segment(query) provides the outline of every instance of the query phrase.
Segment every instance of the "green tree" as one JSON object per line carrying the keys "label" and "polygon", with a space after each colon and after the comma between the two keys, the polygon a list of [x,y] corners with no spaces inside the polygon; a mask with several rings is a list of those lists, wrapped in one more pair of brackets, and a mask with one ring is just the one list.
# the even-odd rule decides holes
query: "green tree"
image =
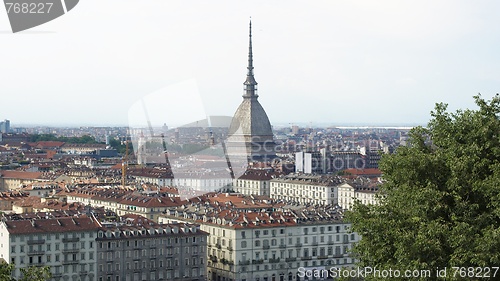
{"label": "green tree", "polygon": [[[459,110],[453,113],[447,112],[447,104],[436,104],[435,110],[431,112],[431,120],[426,128],[419,127],[412,130],[410,134],[410,146],[398,148],[396,154],[384,155],[380,164],[386,182],[382,187],[381,205],[366,206],[356,202],[352,212],[346,213],[346,219],[352,223],[352,230],[359,233],[363,238],[353,249],[353,253],[359,260],[359,265],[382,269],[421,270],[425,269],[432,270],[431,277],[421,277],[420,280],[444,280],[436,277],[435,269],[447,267],[447,280],[453,279],[453,267],[485,267],[500,266],[500,97],[498,94],[489,101],[485,101],[479,96],[473,97],[479,108],[475,110]],[[367,280],[376,280],[385,278],[367,278]],[[454,277],[460,277],[460,272]]]}
{"label": "green tree", "polygon": [[[46,266],[42,267],[30,266],[31,267],[19,268],[22,276],[18,281],[46,281],[50,279],[52,275],[50,271],[50,267]],[[3,261],[0,264],[0,281],[15,281],[17,280],[11,276],[15,268],[14,264],[10,264]]]}
{"label": "green tree", "polygon": [[41,267],[33,266],[29,266],[31,267],[22,268],[20,269],[22,277],[17,281],[45,281],[51,279],[52,275],[50,271],[50,267],[46,266]]}
{"label": "green tree", "polygon": [[0,264],[0,281],[10,281],[14,280],[11,276],[14,269],[14,265],[13,264],[9,264],[4,261],[1,261]]}

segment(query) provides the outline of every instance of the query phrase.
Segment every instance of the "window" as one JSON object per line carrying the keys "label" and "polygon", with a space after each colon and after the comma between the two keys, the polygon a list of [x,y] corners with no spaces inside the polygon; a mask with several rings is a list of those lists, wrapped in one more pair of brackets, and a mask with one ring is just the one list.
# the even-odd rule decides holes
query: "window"
{"label": "window", "polygon": [[246,248],[247,246],[247,241],[241,241],[241,248]]}

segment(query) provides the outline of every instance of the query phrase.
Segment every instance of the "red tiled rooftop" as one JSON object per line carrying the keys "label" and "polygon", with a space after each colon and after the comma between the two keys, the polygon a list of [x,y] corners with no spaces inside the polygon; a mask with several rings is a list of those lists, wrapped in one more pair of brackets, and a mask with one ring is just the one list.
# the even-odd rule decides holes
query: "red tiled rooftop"
{"label": "red tiled rooftop", "polygon": [[68,217],[63,218],[53,219],[26,220],[8,221],[4,222],[10,234],[19,234],[42,233],[52,233],[73,232],[90,231],[99,229],[99,224],[91,218],[85,217],[76,218]]}

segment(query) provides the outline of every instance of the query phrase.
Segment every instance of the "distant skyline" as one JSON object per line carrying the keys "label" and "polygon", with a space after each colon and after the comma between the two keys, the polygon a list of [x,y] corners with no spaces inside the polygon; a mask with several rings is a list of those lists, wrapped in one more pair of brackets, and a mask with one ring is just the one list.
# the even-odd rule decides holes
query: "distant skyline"
{"label": "distant skyline", "polygon": [[28,31],[11,34],[6,12],[0,12],[0,76],[0,120],[9,119],[13,127],[28,125],[61,126],[128,126],[134,107],[145,108],[155,127],[164,123],[172,127],[195,121],[206,115],[232,116],[242,100],[248,49],[248,21],[252,17],[255,77],[258,83],[259,100],[266,111],[273,126],[285,126],[289,124],[348,126],[425,125],[430,118],[430,112],[438,101],[448,103],[450,110],[476,108],[472,97],[480,92],[483,98],[490,99],[500,90],[500,19],[497,15],[500,3],[493,1],[242,1],[160,1],[86,0],[62,17]]}

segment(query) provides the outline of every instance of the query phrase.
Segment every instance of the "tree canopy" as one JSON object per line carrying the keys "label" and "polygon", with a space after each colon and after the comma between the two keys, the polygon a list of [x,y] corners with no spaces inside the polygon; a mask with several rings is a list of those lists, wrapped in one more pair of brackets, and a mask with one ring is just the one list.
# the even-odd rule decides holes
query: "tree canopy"
{"label": "tree canopy", "polygon": [[41,267],[33,266],[28,267],[20,268],[20,270],[22,277],[18,279],[12,278],[12,274],[15,268],[14,264],[10,264],[3,261],[0,264],[0,281],[45,281],[51,279],[52,275],[50,271],[50,267],[46,266]]}
{"label": "tree canopy", "polygon": [[[447,111],[447,105],[439,102],[431,113],[432,117],[426,128],[420,127],[414,128],[410,133],[409,145],[398,148],[395,154],[383,156],[380,165],[385,181],[381,189],[380,205],[366,206],[356,202],[352,212],[348,212],[345,218],[352,223],[352,230],[359,233],[363,238],[353,249],[353,253],[359,260],[359,265],[387,269],[412,270],[432,270],[431,277],[421,277],[420,280],[449,280],[464,276],[454,271],[451,267],[500,267],[500,98],[498,94],[488,101],[484,100],[479,95],[474,97],[478,110],[461,110],[451,113]],[[435,270],[447,267],[447,278],[438,278]],[[367,280],[376,280],[385,278],[367,278]],[[493,277],[493,269],[489,277]],[[500,270],[495,277],[500,276]]]}
{"label": "tree canopy", "polygon": [[71,137],[57,136],[53,134],[34,134],[30,136],[30,142],[47,141],[58,141],[70,143],[81,144],[94,144],[98,143],[95,138],[89,135],[85,135],[78,137]]}

